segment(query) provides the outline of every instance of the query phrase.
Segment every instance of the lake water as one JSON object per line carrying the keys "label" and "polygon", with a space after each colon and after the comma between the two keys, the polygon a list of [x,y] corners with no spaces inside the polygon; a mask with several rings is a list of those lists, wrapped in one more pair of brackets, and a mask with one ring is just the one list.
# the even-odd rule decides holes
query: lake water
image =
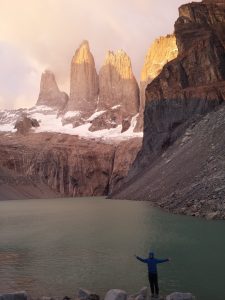
{"label": "lake water", "polygon": [[158,269],[159,273],[161,293],[165,294],[175,291],[189,291],[196,295],[198,300],[225,300],[225,221],[209,221],[188,217],[169,214],[152,207],[147,202],[140,202],[107,200],[103,198],[79,198],[72,199],[38,200],[4,201],[0,202],[0,292],[19,290],[26,290],[33,296],[57,296],[62,297],[66,295],[73,297],[79,287],[89,289],[101,295],[111,288],[120,288],[132,293],[148,284],[146,266],[134,258],[134,254],[146,256],[149,250],[154,250],[159,258],[171,257],[172,262],[160,265]]}

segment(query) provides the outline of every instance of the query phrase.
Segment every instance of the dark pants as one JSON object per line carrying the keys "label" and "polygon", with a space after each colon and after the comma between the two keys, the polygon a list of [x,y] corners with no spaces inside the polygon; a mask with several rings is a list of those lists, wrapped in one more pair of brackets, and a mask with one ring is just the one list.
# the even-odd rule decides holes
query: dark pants
{"label": "dark pants", "polygon": [[148,275],[151,291],[152,295],[154,294],[158,295],[159,294],[158,279],[157,273],[148,273]]}

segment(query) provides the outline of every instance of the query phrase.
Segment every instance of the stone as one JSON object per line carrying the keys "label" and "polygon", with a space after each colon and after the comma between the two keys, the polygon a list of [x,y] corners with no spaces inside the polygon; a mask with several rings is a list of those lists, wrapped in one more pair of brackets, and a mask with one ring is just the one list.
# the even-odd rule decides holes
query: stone
{"label": "stone", "polygon": [[219,214],[217,211],[215,212],[211,212],[206,215],[206,219],[209,220],[213,220],[217,218]]}
{"label": "stone", "polygon": [[127,294],[124,290],[116,289],[112,289],[110,290],[109,290],[105,296],[104,300],[126,300],[128,295]]}
{"label": "stone", "polygon": [[22,292],[8,293],[0,294],[0,300],[27,300],[28,298],[28,296],[26,292],[24,291],[20,291]]}
{"label": "stone", "polygon": [[135,300],[133,299],[138,300],[143,300],[147,299],[148,292],[148,288],[147,287],[143,287],[140,291],[135,294],[131,295],[129,295],[128,300]]}
{"label": "stone", "polygon": [[78,299],[83,300],[87,300],[88,298],[91,294],[91,292],[85,289],[79,288],[78,291],[77,295]]}
{"label": "stone", "polygon": [[[42,300],[54,300],[54,298],[46,296],[43,296],[39,299]],[[63,299],[68,300],[70,299],[66,299],[65,298],[65,297],[62,299],[65,300]]]}
{"label": "stone", "polygon": [[130,128],[131,122],[132,121],[128,118],[126,118],[122,120],[122,128],[121,133],[122,133],[126,131]]}
{"label": "stone", "polygon": [[62,299],[65,300],[71,300],[71,298],[67,296],[66,296]]}
{"label": "stone", "polygon": [[175,292],[171,294],[167,296],[166,295],[166,300],[195,300],[195,297],[190,293],[185,293]]}
{"label": "stone", "polygon": [[99,295],[95,294],[90,294],[88,298],[86,299],[89,300],[100,300],[100,299]]}
{"label": "stone", "polygon": [[70,98],[66,107],[65,111],[79,111],[83,114],[90,115],[97,109],[98,93],[99,88],[98,85],[98,76],[96,71],[94,58],[90,50],[88,41],[83,41],[79,47],[76,51],[72,59],[71,65],[70,86]]}
{"label": "stone", "polygon": [[19,117],[15,124],[14,128],[17,129],[17,133],[20,134],[25,135],[29,132],[32,127],[38,127],[40,126],[38,121],[36,119],[30,118],[25,114],[21,114],[23,115]]}
{"label": "stone", "polygon": [[48,106],[54,109],[60,110],[64,109],[64,108],[68,101],[68,95],[64,92],[60,91],[56,82],[55,76],[51,71],[47,70],[41,76],[40,90],[38,99],[36,105],[41,105]]}
{"label": "stone", "polygon": [[90,122],[93,124],[89,127],[89,131],[96,131],[106,129],[116,128],[117,126],[123,122],[123,120],[125,117],[119,107],[115,109],[108,109],[105,111],[100,115]]}

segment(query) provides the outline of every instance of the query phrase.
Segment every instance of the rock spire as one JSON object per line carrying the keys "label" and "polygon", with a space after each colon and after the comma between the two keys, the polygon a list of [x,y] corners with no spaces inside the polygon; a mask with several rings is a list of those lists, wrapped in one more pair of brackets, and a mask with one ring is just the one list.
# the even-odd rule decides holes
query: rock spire
{"label": "rock spire", "polygon": [[98,93],[98,77],[95,66],[95,62],[92,54],[90,50],[89,44],[87,41],[83,41],[80,46],[76,51],[72,59],[71,66],[70,89],[70,99],[67,106],[66,111],[80,111],[83,113],[87,113],[89,114],[95,111],[97,105]]}
{"label": "rock spire", "polygon": [[66,104],[68,100],[68,95],[64,92],[60,91],[56,82],[55,76],[51,71],[47,70],[41,76],[40,90],[38,99],[36,105],[43,105],[51,107],[55,109],[59,109],[59,110],[63,109]]}

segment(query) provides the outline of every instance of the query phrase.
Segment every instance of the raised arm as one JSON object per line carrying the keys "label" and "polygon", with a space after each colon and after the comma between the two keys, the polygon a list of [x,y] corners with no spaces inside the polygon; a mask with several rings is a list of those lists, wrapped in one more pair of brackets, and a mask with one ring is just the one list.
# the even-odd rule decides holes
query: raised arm
{"label": "raised arm", "polygon": [[140,257],[135,255],[136,259],[137,259],[142,262],[145,263],[149,262],[148,261],[147,259],[144,259]]}
{"label": "raised arm", "polygon": [[170,260],[168,259],[157,259],[157,263],[161,263],[168,262]]}

